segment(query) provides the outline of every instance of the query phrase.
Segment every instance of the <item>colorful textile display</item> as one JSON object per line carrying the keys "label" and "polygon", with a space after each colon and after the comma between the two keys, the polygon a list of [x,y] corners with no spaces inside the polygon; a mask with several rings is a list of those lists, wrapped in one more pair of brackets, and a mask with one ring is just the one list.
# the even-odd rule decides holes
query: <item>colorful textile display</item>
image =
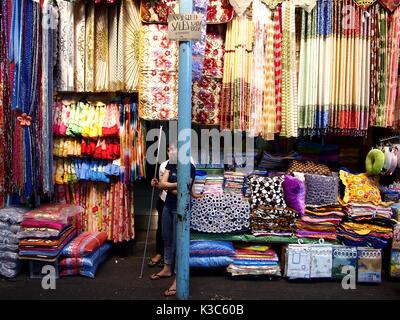
{"label": "colorful textile display", "polygon": [[54,54],[58,22],[58,10],[54,3],[49,1],[38,2],[30,0],[19,0],[17,1],[3,1],[1,9],[1,38],[2,56],[1,61],[2,103],[4,116],[2,120],[10,132],[4,135],[4,145],[9,153],[5,160],[6,174],[10,179],[5,179],[7,192],[12,193],[17,193],[22,196],[22,201],[27,201],[30,196],[50,195],[54,191],[51,179],[52,173],[52,159],[51,155],[52,143],[52,136],[49,131],[52,117],[50,104],[53,97],[53,76],[55,59]]}
{"label": "colorful textile display", "polygon": [[255,39],[254,40],[254,60],[252,74],[253,78],[252,83],[252,108],[250,118],[250,132],[255,136],[261,135],[265,140],[273,140],[276,130],[275,126],[276,122],[275,89],[274,41],[275,37],[274,20],[274,12],[259,0],[257,0],[252,3],[253,9],[253,17]]}
{"label": "colorful textile display", "polygon": [[66,184],[57,186],[57,192],[55,200],[61,203],[69,203],[79,205],[83,207],[84,211],[81,217],[82,223],[79,231],[87,231],[92,232],[105,231],[107,234],[107,239],[116,242],[128,241],[134,237],[134,222],[133,218],[134,210],[134,205],[133,186],[119,182],[114,182],[109,184],[88,182],[81,182],[77,184]]}
{"label": "colorful textile display", "polygon": [[[56,102],[55,106],[53,130],[55,135],[64,138],[55,138],[53,152],[55,156],[64,158],[73,157],[88,157],[95,159],[107,160],[108,162],[101,163],[75,159],[74,161],[55,160],[55,168],[54,177],[57,184],[73,182],[77,179],[84,179],[88,173],[81,173],[81,170],[88,171],[90,165],[100,164],[104,169],[105,174],[109,176],[119,176],[123,183],[132,182],[145,176],[145,134],[142,124],[138,116],[138,105],[126,99],[122,102],[118,102],[116,98],[116,102],[106,104],[98,102],[94,104],[85,102]],[[105,178],[90,178],[89,180],[108,182]]]}
{"label": "colorful textile display", "polygon": [[46,259],[51,260],[57,257],[66,244],[70,242],[77,234],[77,228],[80,224],[80,215],[84,209],[78,206],[62,205],[46,205],[28,212],[24,215],[24,219],[21,224],[21,228],[16,237],[20,239],[19,248],[19,255],[25,259],[31,258],[34,259]]}
{"label": "colorful textile display", "polygon": [[221,99],[220,122],[221,129],[238,130],[247,130],[250,124],[249,120],[251,101],[251,95],[252,75],[250,70],[252,70],[253,58],[252,39],[254,32],[254,27],[250,15],[250,8],[241,16],[235,16],[232,21],[228,24],[225,42],[225,52],[223,77]]}
{"label": "colorful textile display", "polygon": [[106,260],[109,255],[112,246],[108,243],[104,243],[104,244],[91,254],[87,256],[81,256],[70,258],[65,258],[61,259],[59,263],[60,269],[60,275],[63,276],[80,275],[85,276],[91,278],[95,278],[96,273],[99,266]]}
{"label": "colorful textile display", "polygon": [[328,126],[328,120],[330,100],[331,93],[330,82],[332,78],[332,65],[329,61],[331,60],[333,39],[332,34],[332,2],[328,0],[317,1],[317,7],[309,13],[302,9],[302,23],[300,53],[299,80],[298,96],[299,108],[299,130],[301,135],[317,135],[324,134]]}
{"label": "colorful textile display", "polygon": [[305,214],[300,217],[296,224],[296,236],[300,238],[302,237],[307,238],[312,238],[330,240],[336,240],[336,235],[337,229],[342,219],[345,215],[343,211],[341,206],[325,206],[327,207],[313,208],[308,208],[305,210]]}
{"label": "colorful textile display", "polygon": [[223,190],[224,178],[223,176],[215,175],[209,175],[206,177],[203,194],[216,195],[221,195],[225,192]]}
{"label": "colorful textile display", "polygon": [[261,275],[280,276],[281,274],[278,256],[275,251],[271,248],[267,246],[253,245],[237,245],[235,255],[233,258],[233,263],[227,267],[227,272],[231,273],[232,276],[249,275]]}
{"label": "colorful textile display", "polygon": [[107,234],[104,232],[83,232],[66,246],[62,251],[62,255],[71,258],[75,258],[84,257],[91,254],[99,249],[104,243],[107,239]]}
{"label": "colorful textile display", "polygon": [[281,113],[282,123],[282,127],[280,132],[280,136],[288,138],[298,136],[298,105],[297,90],[296,45],[295,22],[295,4],[291,1],[284,1],[282,4],[282,109]]}
{"label": "colorful textile display", "polygon": [[217,125],[219,122],[219,116],[220,98],[222,86],[222,82],[224,61],[225,47],[224,42],[225,26],[221,25],[208,25],[207,28],[205,46],[205,54],[203,63],[203,67],[200,79],[193,79],[192,100],[192,121],[199,124],[212,125]]}
{"label": "colorful textile display", "polygon": [[27,210],[23,208],[11,207],[10,208],[0,209],[0,276],[8,278],[13,278],[17,276],[19,272],[20,268],[20,264],[18,260],[18,240],[16,235],[20,229],[20,224],[23,220],[23,217]]}
{"label": "colorful textile display", "polygon": [[391,208],[387,207],[374,206],[370,204],[354,204],[343,207],[345,212],[346,212],[347,218],[342,221],[338,229],[337,234],[338,239],[347,245],[368,246],[375,248],[383,248],[387,246],[393,236],[393,227],[396,222],[391,219],[393,215]]}
{"label": "colorful textile display", "polygon": [[58,91],[93,92],[122,91],[129,92],[138,91],[139,52],[138,40],[141,23],[138,3],[132,0],[123,0],[116,4],[108,6],[82,2],[76,3],[68,1],[58,1],[60,13],[59,33],[58,76],[59,81],[57,87]]}
{"label": "colorful textile display", "polygon": [[224,188],[225,192],[232,192],[237,194],[241,194],[243,193],[244,181],[246,175],[244,173],[238,172],[225,172],[224,175],[224,181],[225,179]]}
{"label": "colorful textile display", "polygon": [[139,97],[139,117],[146,120],[172,120],[177,119],[178,97],[177,91],[178,85],[178,45],[176,41],[169,41],[167,33],[168,29],[166,25],[154,24],[143,25],[141,30],[140,45],[140,64]]}
{"label": "colorful textile display", "polygon": [[232,193],[224,193],[222,194],[208,194],[198,199],[193,199],[191,215],[191,229],[202,232],[215,233],[224,233],[246,231],[249,227],[249,221],[250,205],[242,196]]}
{"label": "colorful textile display", "polygon": [[196,194],[201,194],[204,192],[205,184],[207,176],[207,174],[203,175],[198,175],[196,171],[196,176],[194,182],[194,189]]}

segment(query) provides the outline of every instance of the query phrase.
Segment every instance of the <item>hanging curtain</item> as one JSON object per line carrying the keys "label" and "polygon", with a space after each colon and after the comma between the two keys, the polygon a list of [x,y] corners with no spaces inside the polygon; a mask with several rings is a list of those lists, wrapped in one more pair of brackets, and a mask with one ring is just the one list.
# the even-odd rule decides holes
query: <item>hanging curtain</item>
{"label": "hanging curtain", "polygon": [[85,41],[86,45],[85,52],[85,92],[95,92],[95,70],[94,72],[95,65],[95,10],[93,2],[90,2],[85,5],[86,9],[85,26]]}
{"label": "hanging curtain", "polygon": [[95,91],[100,92],[104,92],[109,90],[109,48],[109,40],[108,36],[109,32],[108,25],[108,6],[104,5],[95,6],[95,52],[94,50],[95,56]]}
{"label": "hanging curtain", "polygon": [[75,57],[75,73],[74,71],[75,79],[75,91],[80,92],[85,91],[85,65],[86,35],[86,29],[85,25],[86,21],[85,10],[85,2],[79,2],[75,4],[74,15],[74,25],[75,35],[74,39]]}
{"label": "hanging curtain", "polygon": [[273,140],[276,129],[276,100],[275,96],[276,92],[275,85],[275,50],[274,45],[275,41],[274,18],[274,12],[259,0],[253,1],[253,18],[255,39],[254,40],[254,60],[252,72],[252,90],[251,94],[252,102],[252,109],[250,119],[250,133],[255,136],[261,135],[265,140]]}
{"label": "hanging curtain", "polygon": [[42,37],[41,41],[42,47],[42,58],[41,62],[42,68],[42,74],[41,83],[42,87],[41,94],[41,102],[40,100],[42,121],[41,136],[41,153],[40,167],[42,171],[40,175],[42,180],[43,193],[49,195],[53,194],[53,159],[52,155],[53,145],[53,136],[52,131],[53,127],[52,123],[53,115],[52,111],[54,91],[53,84],[53,71],[55,67],[55,62],[54,55],[57,51],[57,33],[55,28],[52,28],[58,24],[58,13],[51,1],[45,0],[42,7],[43,13],[43,19],[47,19],[51,24],[50,28],[42,28]]}
{"label": "hanging curtain", "polygon": [[217,125],[219,122],[219,111],[221,93],[225,51],[224,46],[225,33],[226,29],[224,25],[207,25],[206,36],[205,53],[200,80],[193,81],[192,92],[192,122],[205,125]]}
{"label": "hanging curtain", "polygon": [[140,13],[138,3],[132,0],[123,0],[121,4],[122,12],[121,10],[120,20],[123,16],[123,32],[119,40],[119,45],[123,45],[124,50],[118,50],[122,53],[124,53],[124,58],[120,60],[120,66],[123,67],[125,87],[124,90],[129,92],[138,90],[139,70],[139,44],[141,23],[140,18]]}
{"label": "hanging curtain", "polygon": [[146,120],[172,120],[177,119],[178,113],[178,46],[177,42],[168,40],[167,29],[167,25],[155,24],[147,24],[142,26],[140,45],[140,67],[139,90],[139,117]]}
{"label": "hanging curtain", "polygon": [[280,134],[280,136],[288,138],[293,137],[297,137],[298,124],[297,95],[297,73],[296,50],[295,19],[295,4],[291,1],[285,1],[282,5],[282,128]]}
{"label": "hanging curtain", "polygon": [[331,89],[331,110],[329,120],[329,132],[339,135],[365,136],[368,124],[370,100],[369,96],[370,92],[370,45],[371,41],[370,36],[370,19],[363,19],[363,10],[356,6],[352,6],[349,17],[349,12],[344,9],[352,4],[351,0],[340,1],[336,0],[333,3],[333,13],[334,19],[333,30],[334,34],[333,39],[333,70],[334,78]]}
{"label": "hanging curtain", "polygon": [[75,4],[69,1],[59,0],[57,2],[59,13],[59,32],[58,30],[59,38],[58,61],[58,69],[57,78],[58,82],[57,87],[57,91],[75,91],[74,82],[75,60],[75,54],[74,50],[75,46],[74,27],[75,23],[74,18],[74,8]]}
{"label": "hanging curtain", "polygon": [[109,6],[108,13],[109,14],[108,19],[108,46],[109,68],[109,84],[108,89],[111,91],[116,91],[118,88],[118,9],[115,5],[113,6]]}
{"label": "hanging curtain", "polygon": [[134,230],[134,200],[133,187],[120,182],[116,182],[111,184],[102,184],[90,182],[82,182],[84,183],[57,185],[56,201],[59,203],[65,203],[79,205],[85,208],[81,218],[82,224],[82,231],[88,231],[92,232],[105,231],[108,236],[108,240],[115,242],[129,241],[135,237]]}
{"label": "hanging curtain", "polygon": [[377,115],[377,111],[379,99],[379,88],[380,66],[380,48],[379,31],[379,17],[380,5],[376,4],[371,7],[370,12],[370,26],[371,44],[370,48],[371,52],[370,59],[371,64],[370,73],[370,102],[369,121],[369,125],[373,126],[376,125]]}
{"label": "hanging curtain", "polygon": [[397,90],[399,60],[400,25],[400,8],[396,8],[392,16],[389,23],[388,36],[388,56],[386,86],[385,106],[386,110],[386,127],[393,127],[394,124],[395,106]]}
{"label": "hanging curtain", "polygon": [[319,135],[324,134],[328,126],[328,122],[331,82],[333,78],[331,69],[332,41],[332,2],[329,0],[319,0],[316,8],[309,13],[302,9],[302,22],[300,54],[298,94],[299,112],[299,129],[301,135]]}
{"label": "hanging curtain", "polygon": [[251,97],[252,75],[251,73],[253,60],[253,46],[252,48],[254,30],[253,29],[253,23],[251,19],[251,9],[249,9],[241,16],[236,16],[228,24],[225,43],[225,55],[223,81],[221,97],[220,124],[221,129],[236,130],[244,131],[250,129],[250,123],[249,118],[251,111]]}
{"label": "hanging curtain", "polygon": [[275,101],[276,117],[275,132],[280,133],[282,126],[282,5],[277,5],[274,10],[274,56],[275,78]]}
{"label": "hanging curtain", "polygon": [[2,146],[0,156],[0,206],[4,206],[5,198],[5,194],[10,191],[12,187],[11,172],[11,167],[10,157],[6,157],[3,155],[12,155],[12,116],[10,96],[13,71],[13,66],[10,62],[9,48],[9,36],[12,8],[12,4],[11,0],[7,1],[2,1],[0,5],[0,10],[1,14],[0,19],[0,118],[0,142]]}

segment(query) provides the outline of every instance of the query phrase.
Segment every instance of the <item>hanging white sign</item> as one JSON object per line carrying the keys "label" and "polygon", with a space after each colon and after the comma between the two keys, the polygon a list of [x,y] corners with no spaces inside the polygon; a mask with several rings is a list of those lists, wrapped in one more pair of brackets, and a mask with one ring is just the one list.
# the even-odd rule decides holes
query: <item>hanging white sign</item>
{"label": "hanging white sign", "polygon": [[189,41],[190,40],[201,40],[202,32],[203,14],[170,14],[168,17],[168,34],[169,40]]}

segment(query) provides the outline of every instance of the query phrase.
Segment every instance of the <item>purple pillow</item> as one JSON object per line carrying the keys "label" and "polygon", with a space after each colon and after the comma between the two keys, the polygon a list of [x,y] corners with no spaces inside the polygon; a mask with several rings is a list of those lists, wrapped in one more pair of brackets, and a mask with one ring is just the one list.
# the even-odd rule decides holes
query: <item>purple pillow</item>
{"label": "purple pillow", "polygon": [[284,192],[284,199],[288,207],[289,207],[297,211],[301,214],[304,214],[305,210],[305,183],[300,180],[296,178],[289,175],[286,175],[282,185]]}

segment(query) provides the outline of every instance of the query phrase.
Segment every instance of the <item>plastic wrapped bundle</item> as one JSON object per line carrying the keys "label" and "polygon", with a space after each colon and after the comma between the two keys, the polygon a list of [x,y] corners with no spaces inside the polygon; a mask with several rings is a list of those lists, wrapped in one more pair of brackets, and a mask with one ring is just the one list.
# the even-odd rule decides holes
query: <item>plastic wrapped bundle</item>
{"label": "plastic wrapped bundle", "polygon": [[222,193],[213,195],[209,194],[199,199],[193,199],[191,218],[191,228],[196,231],[211,233],[219,233],[240,232],[249,229],[249,222],[250,206],[248,202],[239,195],[231,193]]}
{"label": "plastic wrapped bundle", "polygon": [[237,245],[235,255],[233,258],[233,263],[228,266],[227,270],[232,276],[247,275],[263,275],[280,276],[281,274],[280,266],[278,257],[276,253],[273,249],[268,246],[254,245]]}
{"label": "plastic wrapped bundle", "polygon": [[106,260],[110,253],[110,250],[112,246],[108,243],[104,243],[103,245],[89,255],[85,256],[70,258],[66,258],[62,259],[59,263],[60,267],[60,276],[80,275],[92,278],[95,278],[96,273],[99,266]]}
{"label": "plastic wrapped bundle", "polygon": [[8,278],[13,278],[17,276],[20,270],[20,264],[18,258],[18,239],[16,234],[20,231],[20,224],[24,218],[24,214],[28,211],[24,208],[12,207],[9,208],[1,209],[0,212],[0,276]]}

